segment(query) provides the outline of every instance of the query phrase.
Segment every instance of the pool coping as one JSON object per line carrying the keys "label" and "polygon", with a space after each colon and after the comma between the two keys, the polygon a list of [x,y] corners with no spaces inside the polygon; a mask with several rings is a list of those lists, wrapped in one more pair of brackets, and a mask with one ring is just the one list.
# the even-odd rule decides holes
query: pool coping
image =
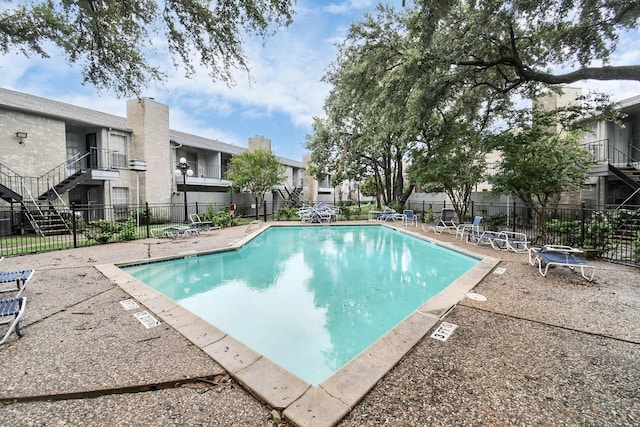
{"label": "pool coping", "polygon": [[[350,411],[376,384],[389,371],[472,289],[498,264],[499,259],[479,255],[391,224],[378,224],[480,260],[477,264],[442,291],[422,305],[397,325],[331,376],[316,386],[311,385],[209,323],[123,271],[118,267],[185,257],[201,255],[238,249],[271,227],[291,226],[287,225],[268,224],[256,233],[248,236],[227,247],[199,252],[193,251],[169,256],[115,264],[102,264],[95,267],[105,276],[157,316],[202,350],[252,393],[270,406],[282,411],[285,417],[299,426],[333,426],[346,416]],[[367,223],[351,225],[373,225]]]}

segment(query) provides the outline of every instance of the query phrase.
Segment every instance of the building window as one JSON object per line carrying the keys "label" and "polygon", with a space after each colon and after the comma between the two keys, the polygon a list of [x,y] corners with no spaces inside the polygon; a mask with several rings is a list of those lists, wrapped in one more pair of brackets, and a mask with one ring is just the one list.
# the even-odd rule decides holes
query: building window
{"label": "building window", "polygon": [[113,187],[111,193],[111,203],[113,207],[114,211],[114,219],[117,221],[123,221],[127,219],[129,214],[128,210],[129,202],[129,189],[126,187]]}
{"label": "building window", "polygon": [[111,164],[111,168],[126,168],[128,164],[127,161],[127,136],[122,134],[110,133],[109,136],[109,144]]}

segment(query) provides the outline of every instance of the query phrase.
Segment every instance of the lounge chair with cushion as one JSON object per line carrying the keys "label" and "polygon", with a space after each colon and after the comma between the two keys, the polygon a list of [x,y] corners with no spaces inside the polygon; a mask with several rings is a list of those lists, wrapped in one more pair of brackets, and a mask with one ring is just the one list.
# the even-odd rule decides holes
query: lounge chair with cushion
{"label": "lounge chair with cushion", "polygon": [[8,339],[11,333],[15,331],[16,335],[21,338],[22,334],[19,328],[19,322],[24,312],[26,304],[26,297],[17,297],[15,298],[9,298],[0,300],[0,326],[9,325],[8,328],[0,342],[1,345]]}
{"label": "lounge chair with cushion", "polygon": [[24,289],[26,284],[32,276],[34,269],[28,269],[26,270],[15,271],[5,272],[0,272],[0,283],[4,287],[0,288],[0,293],[11,292],[17,292],[16,297],[20,295]]}
{"label": "lounge chair with cushion", "polygon": [[457,225],[455,221],[455,211],[452,209],[441,209],[440,217],[436,223],[428,224],[422,224],[423,231],[433,231],[438,234],[441,234],[445,230],[451,234],[455,234],[457,230]]}
{"label": "lounge chair with cushion", "polygon": [[[595,267],[574,255],[583,251],[568,246],[560,245],[546,245],[538,249],[532,248],[529,249],[529,263],[534,266],[537,264],[539,271],[542,276],[546,276],[550,267],[555,266],[567,267],[572,270],[579,268],[582,276],[589,281],[593,279],[595,272]],[[545,267],[543,271],[543,263]]]}

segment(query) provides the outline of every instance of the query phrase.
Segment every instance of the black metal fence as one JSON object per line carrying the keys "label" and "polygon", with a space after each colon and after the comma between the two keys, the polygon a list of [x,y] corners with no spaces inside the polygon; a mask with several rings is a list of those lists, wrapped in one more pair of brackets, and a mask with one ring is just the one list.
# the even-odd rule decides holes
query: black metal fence
{"label": "black metal fence", "polygon": [[[214,204],[172,204],[168,205],[150,204],[139,206],[71,206],[63,215],[71,231],[67,234],[41,235],[36,232],[23,213],[18,210],[0,210],[0,256],[8,256],[154,237],[165,227],[190,224],[192,215],[197,214],[201,219],[222,227],[245,223],[258,219],[265,221],[298,219],[295,208],[282,201],[265,202],[261,204],[255,203]],[[562,244],[582,248],[594,255],[619,263],[640,266],[640,210],[636,207],[624,209],[595,209],[582,206],[561,206],[539,213],[521,204],[472,203],[468,210],[468,217],[459,220],[470,223],[474,216],[482,216],[481,226],[488,230],[506,230],[524,232],[534,245],[551,244]],[[410,204],[405,208],[413,210],[423,222],[435,222],[443,208],[452,208],[444,203],[421,202]],[[369,210],[376,210],[375,205],[346,202],[340,203],[341,213],[340,220],[367,219]]]}

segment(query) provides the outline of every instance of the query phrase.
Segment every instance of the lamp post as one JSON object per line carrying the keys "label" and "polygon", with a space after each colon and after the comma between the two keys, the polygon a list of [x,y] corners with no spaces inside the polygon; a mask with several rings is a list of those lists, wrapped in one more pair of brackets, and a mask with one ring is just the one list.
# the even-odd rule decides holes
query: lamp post
{"label": "lamp post", "polygon": [[177,178],[182,174],[183,180],[184,207],[184,222],[188,224],[188,212],[187,201],[186,180],[186,176],[193,176],[193,171],[190,166],[187,162],[186,158],[182,157],[179,160],[175,174]]}

